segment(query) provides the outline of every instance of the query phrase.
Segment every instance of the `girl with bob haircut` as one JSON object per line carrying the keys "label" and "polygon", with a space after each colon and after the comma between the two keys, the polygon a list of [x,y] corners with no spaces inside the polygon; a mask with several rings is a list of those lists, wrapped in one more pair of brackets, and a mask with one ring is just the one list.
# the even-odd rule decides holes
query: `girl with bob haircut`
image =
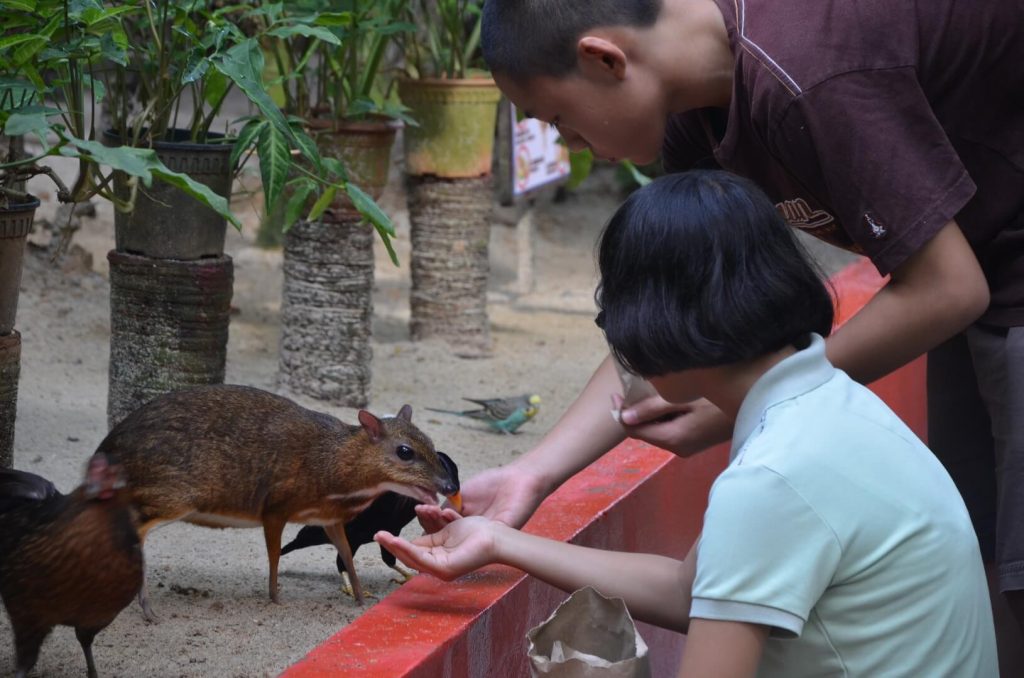
{"label": "girl with bob haircut", "polygon": [[598,321],[616,358],[635,374],[646,378],[698,367],[711,367],[747,361],[804,341],[811,332],[828,337],[833,323],[833,301],[816,267],[809,263],[791,230],[765,195],[745,179],[723,172],[688,172],[662,178],[628,198],[611,219],[600,241],[599,263],[602,279],[596,297],[601,310]]}
{"label": "girl with bob haircut", "polygon": [[875,395],[829,363],[823,345],[834,318],[829,292],[767,197],[749,182],[721,171],[664,176],[631,195],[608,223],[599,246],[598,320],[614,354],[628,370],[648,379],[663,399],[678,404],[705,396],[735,422],[729,463],[711,488],[702,534],[683,561],[656,555],[613,552],[550,541],[481,516],[461,517],[449,507],[417,506],[424,524],[445,526],[410,542],[382,531],[374,538],[408,565],[449,580],[493,562],[514,566],[568,592],[589,584],[607,596],[622,597],[635,618],[688,634],[679,676],[729,678],[760,676],[998,676],[992,617],[980,551],[965,505],[948,474],[930,451]]}

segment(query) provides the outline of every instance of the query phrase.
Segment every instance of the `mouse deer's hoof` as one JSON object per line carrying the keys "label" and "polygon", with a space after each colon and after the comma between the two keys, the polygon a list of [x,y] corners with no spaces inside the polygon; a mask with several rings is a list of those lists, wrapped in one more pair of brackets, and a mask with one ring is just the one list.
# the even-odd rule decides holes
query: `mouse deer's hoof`
{"label": "mouse deer's hoof", "polygon": [[148,598],[144,591],[140,591],[138,595],[138,602],[144,619],[147,623],[154,624],[158,623],[158,619],[149,603]]}

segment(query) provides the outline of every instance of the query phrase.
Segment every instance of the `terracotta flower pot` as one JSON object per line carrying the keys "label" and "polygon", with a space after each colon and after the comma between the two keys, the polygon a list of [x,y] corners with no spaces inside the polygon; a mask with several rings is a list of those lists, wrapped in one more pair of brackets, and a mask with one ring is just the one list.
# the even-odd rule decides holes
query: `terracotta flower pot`
{"label": "terracotta flower pot", "polygon": [[412,117],[419,123],[419,127],[407,126],[404,135],[405,170],[409,175],[420,176],[431,175],[446,178],[470,178],[491,174],[497,107],[501,93],[491,78],[448,79],[436,78],[416,79],[399,80],[399,95],[403,103],[410,108]]}
{"label": "terracotta flower pot", "polygon": [[[195,260],[206,257],[223,256],[227,224],[224,218],[180,189],[164,182],[154,181],[150,188],[139,186],[133,211],[129,213],[115,211],[115,242],[117,251],[160,259]],[[230,161],[232,145],[228,143],[200,144],[176,140],[188,138],[185,130],[171,130],[171,140],[155,142],[153,147],[160,159],[169,169],[189,175],[193,179],[208,186],[217,194],[230,199],[232,176]],[[128,198],[127,177],[119,173],[115,178],[115,191],[122,198]],[[109,130],[104,136],[106,144],[118,144],[121,137]],[[212,133],[209,138],[224,138]]]}
{"label": "terracotta flower pot", "polygon": [[[309,122],[308,126],[313,135],[322,156],[336,158],[343,162],[352,181],[375,200],[380,197],[387,183],[390,166],[391,152],[400,123],[389,119],[362,121],[331,121],[316,119]],[[360,218],[346,194],[339,192],[330,209],[335,212],[333,221]]]}
{"label": "terracotta flower pot", "polygon": [[33,197],[32,203],[14,204],[5,209],[0,209],[0,337],[9,334],[13,331],[17,308],[26,236],[31,232],[35,211],[41,202]]}

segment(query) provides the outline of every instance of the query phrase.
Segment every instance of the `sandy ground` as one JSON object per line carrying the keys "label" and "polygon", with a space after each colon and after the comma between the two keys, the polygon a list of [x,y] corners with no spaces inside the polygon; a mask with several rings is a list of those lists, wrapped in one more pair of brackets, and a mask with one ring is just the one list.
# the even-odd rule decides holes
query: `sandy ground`
{"label": "sandy ground", "polygon": [[[515,228],[497,223],[492,227],[489,308],[495,349],[492,358],[473,360],[454,358],[444,344],[408,341],[408,220],[400,178],[396,174],[380,202],[396,220],[401,268],[392,267],[379,246],[376,272],[373,377],[370,411],[389,414],[406,402],[414,407],[414,420],[458,463],[464,479],[483,468],[506,463],[532,447],[569,404],[606,352],[593,322],[594,248],[600,229],[620,199],[611,171],[599,171],[565,202],[554,203],[548,194],[535,201],[534,288],[525,292],[517,273],[520,262]],[[365,611],[340,592],[332,548],[320,547],[291,554],[282,560],[280,606],[268,602],[266,553],[260,530],[214,530],[174,523],[151,534],[146,544],[150,597],[161,622],[147,625],[133,603],[95,641],[96,660],[102,676],[274,676]],[[82,248],[54,264],[36,249],[27,255],[17,325],[24,338],[14,466],[44,475],[65,492],[79,483],[84,462],[105,434],[109,335],[109,289],[105,254],[114,246],[110,207],[101,203],[96,218],[84,218],[73,243]],[[256,215],[242,206],[247,224],[241,233],[229,233],[228,250],[235,262],[234,306],[228,350],[227,381],[276,391],[281,283],[281,252],[254,247]],[[539,415],[515,436],[495,435],[474,422],[427,412],[423,407],[459,408],[461,396],[491,397],[536,392],[544,398]],[[85,663],[71,628],[58,628],[44,646],[35,675],[82,676]],[[360,549],[355,560],[364,588],[378,597],[396,588],[374,545]],[[0,674],[13,665],[11,631],[5,616],[0,615]],[[298,402],[354,423],[355,411],[299,397]],[[849,259],[820,247],[831,271]],[[47,219],[53,211],[52,201],[38,215]],[[405,532],[408,537],[419,532],[414,523]]]}

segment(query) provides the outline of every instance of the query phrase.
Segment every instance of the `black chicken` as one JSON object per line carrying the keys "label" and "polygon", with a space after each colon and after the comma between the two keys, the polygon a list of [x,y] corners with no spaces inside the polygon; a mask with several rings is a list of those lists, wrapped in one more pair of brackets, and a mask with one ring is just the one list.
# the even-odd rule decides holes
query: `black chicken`
{"label": "black chicken", "polygon": [[84,483],[67,496],[59,493],[51,482],[28,472],[0,469],[0,594],[13,627],[16,658],[16,678],[23,678],[36,663],[42,643],[55,625],[73,626],[85,655],[89,678],[97,677],[92,651],[93,638],[112,621],[140,590],[143,578],[143,558],[133,516],[126,497],[124,472],[120,465],[99,453],[89,459]]}

